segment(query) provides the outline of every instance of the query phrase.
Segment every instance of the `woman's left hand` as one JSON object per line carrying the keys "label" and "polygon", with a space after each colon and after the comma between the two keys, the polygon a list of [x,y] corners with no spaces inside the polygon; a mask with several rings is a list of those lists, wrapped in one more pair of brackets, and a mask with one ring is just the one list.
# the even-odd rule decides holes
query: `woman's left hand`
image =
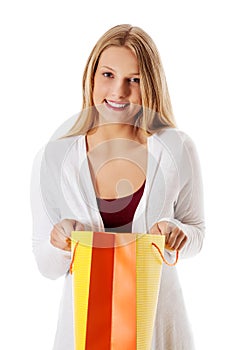
{"label": "woman's left hand", "polygon": [[174,224],[166,221],[162,221],[155,224],[154,224],[150,230],[151,235],[152,234],[158,234],[165,235],[165,248],[169,250],[176,250],[180,251],[184,246],[187,240],[187,236],[185,235],[183,231]]}

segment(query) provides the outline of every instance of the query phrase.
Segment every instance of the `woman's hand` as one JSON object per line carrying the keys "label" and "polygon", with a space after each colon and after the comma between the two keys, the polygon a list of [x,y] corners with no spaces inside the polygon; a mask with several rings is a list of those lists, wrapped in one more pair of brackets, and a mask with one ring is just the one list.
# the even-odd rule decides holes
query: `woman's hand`
{"label": "woman's hand", "polygon": [[84,226],[80,223],[74,220],[68,219],[64,219],[59,223],[55,225],[54,226],[50,236],[50,241],[52,245],[60,249],[67,251],[71,251],[71,242],[70,235],[71,237],[71,232],[77,230],[84,230]]}
{"label": "woman's hand", "polygon": [[184,246],[187,240],[187,236],[183,233],[183,231],[174,224],[166,221],[162,221],[153,225],[149,232],[152,234],[158,234],[165,235],[165,248],[169,250],[176,250],[180,251]]}

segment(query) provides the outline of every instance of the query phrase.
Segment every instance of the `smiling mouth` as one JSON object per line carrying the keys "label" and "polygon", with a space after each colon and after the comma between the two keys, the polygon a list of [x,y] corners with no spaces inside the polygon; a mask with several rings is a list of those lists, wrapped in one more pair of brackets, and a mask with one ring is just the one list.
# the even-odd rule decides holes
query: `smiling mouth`
{"label": "smiling mouth", "polygon": [[115,110],[121,110],[129,106],[131,104],[129,103],[121,103],[110,101],[105,99],[105,104],[106,102],[107,106]]}

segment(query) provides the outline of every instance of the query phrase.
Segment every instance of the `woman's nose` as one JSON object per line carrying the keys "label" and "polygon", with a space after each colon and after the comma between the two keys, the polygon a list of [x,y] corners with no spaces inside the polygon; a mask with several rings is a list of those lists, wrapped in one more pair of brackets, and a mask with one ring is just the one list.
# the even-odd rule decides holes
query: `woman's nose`
{"label": "woman's nose", "polygon": [[125,80],[116,79],[113,84],[112,87],[112,92],[111,92],[113,97],[118,99],[120,98],[124,98],[128,96],[130,92],[129,86]]}

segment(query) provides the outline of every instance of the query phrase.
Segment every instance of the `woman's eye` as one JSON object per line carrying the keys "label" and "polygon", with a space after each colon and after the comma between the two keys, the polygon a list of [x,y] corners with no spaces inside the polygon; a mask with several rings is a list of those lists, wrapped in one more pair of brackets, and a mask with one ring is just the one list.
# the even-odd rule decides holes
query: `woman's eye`
{"label": "woman's eye", "polygon": [[140,79],[138,78],[130,78],[129,80],[130,82],[139,84],[140,83]]}
{"label": "woman's eye", "polygon": [[113,74],[109,72],[105,72],[104,71],[103,76],[108,78],[108,77],[112,78],[113,76]]}

